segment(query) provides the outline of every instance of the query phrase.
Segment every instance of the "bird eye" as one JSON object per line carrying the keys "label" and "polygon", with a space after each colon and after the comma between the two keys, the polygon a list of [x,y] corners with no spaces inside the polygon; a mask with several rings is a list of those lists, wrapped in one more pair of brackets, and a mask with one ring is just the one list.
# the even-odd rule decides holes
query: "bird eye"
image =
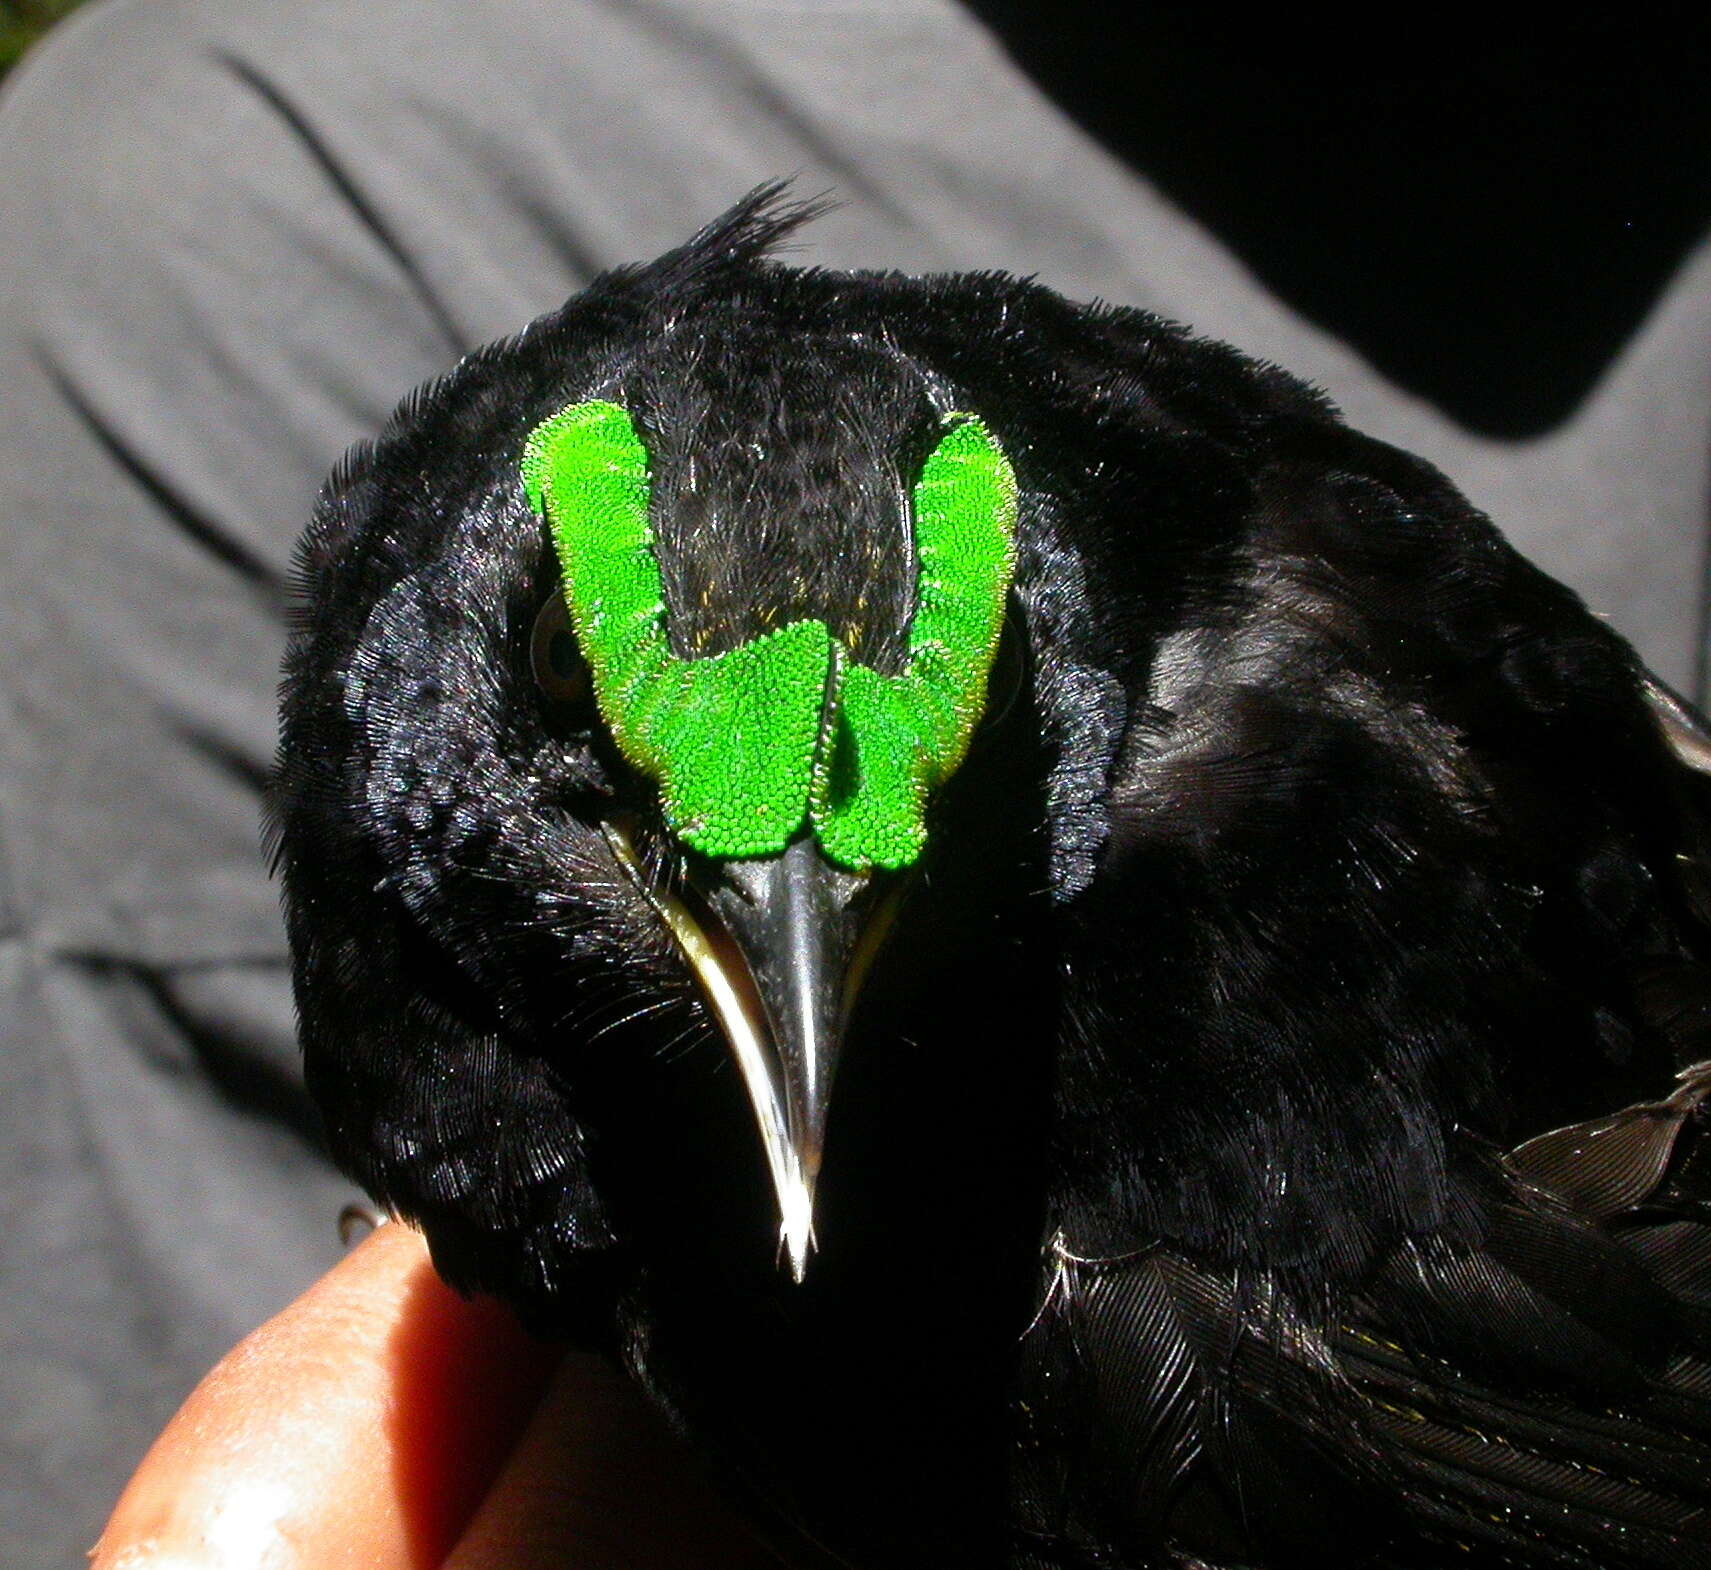
{"label": "bird eye", "polygon": [[545,602],[537,616],[531,638],[531,667],[536,682],[548,699],[557,704],[576,704],[586,700],[590,691],[588,669],[575,639],[562,591],[557,591]]}

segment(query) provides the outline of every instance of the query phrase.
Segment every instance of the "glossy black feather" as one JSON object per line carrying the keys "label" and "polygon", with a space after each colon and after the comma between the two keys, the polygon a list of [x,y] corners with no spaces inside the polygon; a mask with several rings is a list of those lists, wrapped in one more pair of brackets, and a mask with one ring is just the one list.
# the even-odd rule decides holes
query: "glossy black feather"
{"label": "glossy black feather", "polygon": [[[303,600],[287,670],[277,820],[309,1076],[338,1158],[388,1204],[422,1223],[447,1278],[613,1350],[787,1552],[876,1566],[1696,1566],[1711,1558],[1710,782],[1685,763],[1711,748],[1616,635],[1530,566],[1427,464],[1347,429],[1323,397],[1283,373],[1139,312],[1082,306],[1001,274],[929,278],[790,270],[765,256],[805,215],[766,190],[654,265],[621,271],[422,392],[330,481],[299,560]],[[527,431],[567,402],[621,399],[650,444],[660,562],[680,653],[715,653],[789,618],[820,615],[881,669],[897,665],[914,600],[907,492],[944,413],[977,412],[1004,443],[1022,485],[1015,591],[986,723],[933,809],[929,847],[853,1019],[836,1090],[808,1279],[778,1269],[769,1187],[743,1096],[686,966],[598,826],[621,815],[655,884],[675,888],[686,863],[592,710],[547,702],[530,679],[529,635],[556,571],[516,470]]]}

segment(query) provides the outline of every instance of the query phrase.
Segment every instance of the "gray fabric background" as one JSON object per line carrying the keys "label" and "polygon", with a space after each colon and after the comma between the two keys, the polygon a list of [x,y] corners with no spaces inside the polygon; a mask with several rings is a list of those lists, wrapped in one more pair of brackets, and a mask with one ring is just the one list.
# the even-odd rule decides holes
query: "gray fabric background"
{"label": "gray fabric background", "polygon": [[1328,388],[1354,423],[1437,462],[1529,552],[1629,634],[1664,678],[1685,687],[1693,672],[1711,429],[1711,246],[1693,252],[1574,417],[1538,439],[1505,443],[1470,434],[1272,298],[1225,248],[1069,122],[952,0],[209,0],[107,0],[56,34],[0,97],[0,1146],[0,1559],[17,1570],[74,1562],[144,1445],[209,1361],[333,1261],[333,1216],[348,1190],[319,1160],[296,1074],[282,934],[259,843],[259,788],[271,754],[285,571],[322,474],[413,385],[559,302],[604,266],[656,255],[760,180],[787,173],[846,202],[807,236],[802,258],[834,265],[1033,272],[1066,294],[1147,306],[1286,366]]}

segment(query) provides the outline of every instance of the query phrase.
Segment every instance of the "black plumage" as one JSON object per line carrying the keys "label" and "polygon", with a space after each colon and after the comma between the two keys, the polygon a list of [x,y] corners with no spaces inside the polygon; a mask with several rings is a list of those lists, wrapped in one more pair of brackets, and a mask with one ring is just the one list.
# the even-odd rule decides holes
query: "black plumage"
{"label": "black plumage", "polygon": [[[1323,397],[1284,373],[1141,312],[1082,306],[1003,274],[927,278],[792,270],[767,255],[808,214],[766,189],[655,264],[622,270],[421,392],[331,479],[301,554],[302,609],[288,661],[276,816],[309,1077],[337,1158],[384,1202],[423,1225],[444,1275],[616,1354],[786,1553],[869,1566],[1688,1566],[1711,1562],[1711,1066],[1711,796],[1705,731],[1575,597],[1526,563],[1428,464],[1348,429]],[[561,568],[518,472],[527,433],[562,407],[594,398],[631,410],[650,457],[651,523],[676,655],[703,659],[810,616],[881,672],[901,669],[917,590],[910,490],[947,414],[977,414],[1013,463],[1019,490],[1014,581],[984,714],[965,760],[932,795],[921,860],[864,884],[859,925],[893,923],[846,1020],[802,1280],[780,1262],[774,1190],[744,1088],[667,908],[718,934],[742,876],[686,847],[598,711],[560,607]]]}

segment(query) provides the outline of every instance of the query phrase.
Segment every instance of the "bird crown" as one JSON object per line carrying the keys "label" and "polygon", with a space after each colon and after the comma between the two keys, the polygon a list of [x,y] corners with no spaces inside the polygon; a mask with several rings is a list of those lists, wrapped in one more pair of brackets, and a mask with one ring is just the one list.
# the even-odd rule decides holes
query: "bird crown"
{"label": "bird crown", "polygon": [[982,420],[952,413],[912,492],[918,588],[903,672],[892,676],[856,662],[820,619],[797,620],[709,658],[684,658],[670,648],[660,570],[653,549],[648,455],[628,410],[607,400],[569,405],[532,429],[520,465],[527,499],[547,520],[563,577],[571,623],[589,668],[598,709],[626,760],[658,783],[666,823],[686,844],[717,859],[777,854],[807,821],[829,860],[856,871],[908,866],[924,846],[926,798],[960,763],[983,702],[1013,566],[1017,487],[1012,467]]}

